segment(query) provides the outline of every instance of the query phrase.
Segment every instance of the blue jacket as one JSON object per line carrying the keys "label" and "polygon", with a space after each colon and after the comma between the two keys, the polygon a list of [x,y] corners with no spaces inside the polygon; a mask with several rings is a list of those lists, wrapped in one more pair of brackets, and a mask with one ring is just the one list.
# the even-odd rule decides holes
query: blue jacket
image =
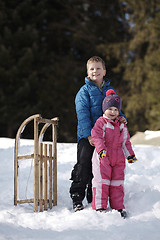
{"label": "blue jacket", "polygon": [[[99,88],[95,83],[91,81],[86,77],[85,80],[85,85],[82,86],[78,92],[75,99],[77,117],[78,121],[77,132],[77,139],[78,141],[83,138],[88,138],[86,137],[91,136],[91,130],[93,127],[97,119],[103,114],[102,109],[102,102],[106,95],[106,91],[110,89],[112,89],[116,92],[111,86],[110,88],[110,81],[109,79],[105,79],[105,83],[102,92]],[[125,115],[121,114],[119,114],[123,116]]]}

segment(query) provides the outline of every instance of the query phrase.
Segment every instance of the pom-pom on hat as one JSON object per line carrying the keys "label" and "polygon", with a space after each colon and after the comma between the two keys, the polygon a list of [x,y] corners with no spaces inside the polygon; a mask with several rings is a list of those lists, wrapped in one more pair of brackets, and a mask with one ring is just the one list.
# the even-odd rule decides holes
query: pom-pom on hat
{"label": "pom-pom on hat", "polygon": [[108,108],[112,107],[114,107],[118,108],[118,109],[120,113],[121,107],[121,100],[119,96],[117,95],[113,89],[111,89],[106,92],[106,96],[104,100],[103,101],[102,108],[104,113]]}

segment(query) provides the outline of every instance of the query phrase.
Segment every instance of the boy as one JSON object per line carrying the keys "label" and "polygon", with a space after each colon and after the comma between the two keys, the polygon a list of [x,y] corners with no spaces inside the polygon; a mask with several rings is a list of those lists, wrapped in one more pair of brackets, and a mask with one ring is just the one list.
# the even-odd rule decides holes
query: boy
{"label": "boy", "polygon": [[92,136],[92,140],[95,145],[95,150],[93,154],[92,160],[93,178],[92,185],[93,183],[93,193],[92,208],[98,211],[106,211],[107,206],[109,197],[110,207],[113,209],[118,210],[123,218],[127,218],[127,213],[124,206],[124,178],[125,162],[125,158],[127,158],[129,163],[132,163],[137,160],[134,152],[131,145],[129,133],[126,125],[120,121],[119,113],[121,108],[121,98],[111,89],[107,91],[102,107],[104,114],[96,122],[91,132]]}
{"label": "boy", "polygon": [[[94,145],[92,141],[91,135],[91,131],[96,121],[102,114],[102,102],[105,97],[107,89],[113,89],[110,85],[110,79],[104,79],[106,73],[106,69],[104,61],[98,56],[95,56],[90,58],[87,62],[87,75],[88,75],[85,79],[85,85],[83,85],[77,94],[75,99],[77,118],[78,119],[77,136],[78,145],[77,146],[77,162],[74,167],[71,174],[71,180],[73,180],[70,190],[70,195],[73,201],[73,209],[76,211],[84,209],[82,202],[85,196],[85,191],[87,186],[87,193],[86,195],[88,203],[92,203],[92,187],[91,183],[92,179],[92,164],[91,160],[94,149]],[[126,120],[123,116],[122,121],[126,122]]]}

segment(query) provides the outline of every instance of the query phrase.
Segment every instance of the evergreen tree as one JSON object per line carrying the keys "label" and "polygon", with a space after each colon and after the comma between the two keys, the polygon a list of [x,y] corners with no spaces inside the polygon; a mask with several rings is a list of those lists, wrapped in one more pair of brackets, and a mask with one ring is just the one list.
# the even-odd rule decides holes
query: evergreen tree
{"label": "evergreen tree", "polygon": [[1,134],[10,137],[15,137],[15,133],[21,123],[24,119],[32,114],[37,113],[38,95],[38,88],[44,69],[43,63],[45,62],[45,49],[41,47],[43,35],[42,26],[43,28],[44,14],[43,7],[44,1],[20,1],[16,0],[10,1],[5,0],[0,2],[1,13],[0,18],[0,60],[1,64],[0,69],[0,84],[1,88],[0,99],[0,109],[1,117],[0,122],[2,127],[1,130]]}
{"label": "evergreen tree", "polygon": [[[49,1],[47,25],[46,26],[47,38],[46,38],[48,53],[52,54],[53,68],[51,65],[49,75],[46,81],[46,86],[43,90],[42,99],[45,94],[46,107],[43,109],[46,113],[53,113],[53,105],[56,101],[57,107],[54,111],[59,113],[60,121],[59,134],[67,141],[72,141],[76,139],[76,119],[74,101],[75,96],[80,87],[84,84],[84,78],[86,75],[86,63],[89,58],[94,55],[99,55],[106,61],[107,69],[107,76],[113,78],[112,86],[120,88],[122,79],[121,77],[123,70],[119,63],[119,60],[125,52],[121,47],[126,45],[122,43],[128,39],[127,26],[122,9],[122,5],[118,0],[113,2],[99,1],[77,1],[54,1],[54,7],[56,2],[56,10]],[[54,89],[54,94],[50,97],[48,93],[49,89]]]}
{"label": "evergreen tree", "polygon": [[126,53],[126,57],[124,60],[125,70],[123,78],[125,85],[124,91],[125,101],[125,112],[128,118],[130,132],[134,133],[137,131],[143,131],[147,129],[156,130],[160,129],[158,123],[160,119],[159,102],[158,87],[160,84],[159,71],[160,67],[159,54],[160,49],[159,38],[160,31],[158,26],[160,18],[160,5],[159,1],[147,1],[149,0],[131,1],[127,1],[125,6],[126,18],[130,26],[130,32],[132,37],[128,44],[128,49]]}
{"label": "evergreen tree", "polygon": [[39,113],[46,118],[59,117],[58,140],[66,142],[76,141],[76,118],[74,100],[76,94],[79,89],[84,83],[84,78],[86,75],[86,62],[92,55],[99,55],[106,61],[107,69],[107,76],[113,78],[112,85],[121,92],[121,86],[124,69],[122,60],[125,54],[126,44],[130,36],[122,3],[118,0],[112,1],[100,1],[96,0],[92,1],[68,0],[55,1],[47,0],[15,0],[11,1],[5,0],[1,0],[0,5],[1,12],[0,15],[0,58],[1,62],[0,71],[0,109],[1,117],[0,121],[2,128],[0,132],[1,136],[15,137],[15,133],[23,120],[33,114]]}

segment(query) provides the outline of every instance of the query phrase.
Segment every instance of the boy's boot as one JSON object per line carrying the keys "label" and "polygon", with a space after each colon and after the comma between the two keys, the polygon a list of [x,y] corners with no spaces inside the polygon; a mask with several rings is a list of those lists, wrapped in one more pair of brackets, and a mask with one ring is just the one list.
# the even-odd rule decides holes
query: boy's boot
{"label": "boy's boot", "polygon": [[84,207],[82,203],[73,203],[73,208],[75,212],[79,211],[84,209]]}
{"label": "boy's boot", "polygon": [[80,197],[79,193],[73,193],[72,192],[71,197],[73,201],[73,208],[75,212],[78,211],[85,209],[84,208],[84,207],[81,200],[80,201]]}

